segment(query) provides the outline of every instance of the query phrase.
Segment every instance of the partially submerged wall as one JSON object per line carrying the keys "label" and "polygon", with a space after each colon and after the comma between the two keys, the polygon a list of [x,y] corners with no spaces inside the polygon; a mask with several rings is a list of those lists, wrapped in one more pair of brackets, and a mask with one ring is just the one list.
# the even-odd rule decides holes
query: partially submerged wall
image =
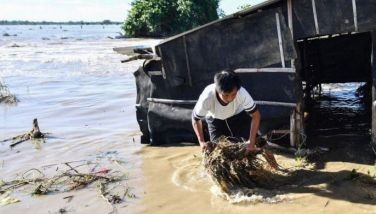
{"label": "partially submerged wall", "polygon": [[[190,122],[190,113],[200,93],[206,85],[212,83],[214,74],[223,69],[235,69],[241,77],[244,86],[258,103],[263,118],[261,129],[265,132],[288,125],[291,115],[291,132],[295,131],[294,125],[302,132],[302,127],[294,122],[301,123],[301,115],[291,114],[293,110],[302,114],[301,93],[301,83],[299,77],[295,71],[295,64],[300,65],[300,59],[295,52],[295,40],[331,34],[338,34],[352,32],[366,32],[376,28],[376,1],[366,0],[286,0],[284,1],[272,1],[256,11],[252,9],[240,12],[228,17],[168,39],[155,48],[162,64],[156,67],[139,69],[144,75],[137,74],[136,81],[145,83],[143,87],[138,87],[138,93],[142,94],[138,102],[138,113],[137,117],[144,134],[144,143],[149,143],[149,138],[152,144],[158,144],[185,140],[190,141],[196,141]],[[376,122],[373,122],[373,131],[375,132]]]}

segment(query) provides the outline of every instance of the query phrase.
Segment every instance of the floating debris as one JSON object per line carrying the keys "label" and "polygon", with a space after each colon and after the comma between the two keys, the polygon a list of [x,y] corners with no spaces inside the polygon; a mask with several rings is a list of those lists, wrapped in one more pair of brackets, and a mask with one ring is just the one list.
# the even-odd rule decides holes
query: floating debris
{"label": "floating debris", "polygon": [[[114,204],[118,204],[125,201],[125,197],[132,198],[135,196],[129,192],[129,186],[120,183],[128,178],[124,173],[117,171],[110,173],[110,169],[105,171],[89,172],[80,172],[78,168],[83,165],[81,165],[74,167],[66,163],[59,164],[61,165],[69,166],[69,170],[55,172],[55,175],[47,176],[40,170],[36,168],[33,168],[23,173],[19,178],[9,181],[0,181],[0,204],[6,204],[19,202],[19,200],[9,197],[13,190],[14,191],[20,189],[24,190],[29,188],[31,195],[47,195],[51,193],[55,194],[58,193],[69,192],[69,191],[82,189],[96,182],[100,196],[108,202],[113,208],[115,210]],[[75,196],[71,195],[63,198],[68,200],[69,203]]]}
{"label": "floating debris", "polygon": [[11,198],[10,193],[8,190],[7,192],[1,193],[0,194],[0,205],[2,205],[2,206],[15,203],[20,202],[20,200],[12,197]]}
{"label": "floating debris", "polygon": [[67,199],[68,204],[70,202],[71,202],[74,196],[73,195],[67,196],[62,199]]}
{"label": "floating debris", "polygon": [[36,117],[33,121],[33,126],[32,130],[24,134],[11,138],[0,141],[1,142],[13,141],[12,142],[10,145],[11,149],[12,148],[17,145],[28,140],[35,139],[42,139],[46,137],[48,133],[42,133],[40,130],[37,119]]}
{"label": "floating debris", "polygon": [[7,47],[13,48],[17,48],[22,47],[22,46],[15,43],[14,43],[11,45]]}
{"label": "floating debris", "polygon": [[8,33],[4,33],[3,36],[4,37],[11,37],[9,36],[17,37],[17,34],[14,34],[12,35]]}

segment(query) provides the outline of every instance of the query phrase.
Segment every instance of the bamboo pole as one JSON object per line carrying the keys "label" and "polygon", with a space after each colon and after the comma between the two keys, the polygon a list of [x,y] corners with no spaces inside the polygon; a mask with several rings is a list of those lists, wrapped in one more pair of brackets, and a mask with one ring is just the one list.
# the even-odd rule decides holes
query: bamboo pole
{"label": "bamboo pole", "polygon": [[271,67],[269,68],[239,68],[234,71],[237,73],[250,73],[265,72],[269,72],[274,73],[272,72],[285,73],[295,73],[295,70],[292,68],[285,68],[275,67]]}
{"label": "bamboo pole", "polygon": [[280,20],[279,15],[278,13],[274,14],[276,15],[276,23],[278,38],[279,47],[280,51],[280,54],[282,66],[283,68],[287,67],[285,65],[285,60],[283,46],[281,31]]}
{"label": "bamboo pole", "polygon": [[357,13],[356,0],[352,0],[353,15],[354,19],[354,28],[355,32],[358,32],[358,28]]}
{"label": "bamboo pole", "polygon": [[320,33],[318,21],[318,18],[317,13],[315,0],[311,0],[312,2],[312,6],[314,18],[315,27],[316,31],[316,34],[319,35]]}
{"label": "bamboo pole", "polygon": [[186,36],[184,34],[183,39],[184,47],[185,57],[187,69],[187,71],[189,86],[193,87],[192,86],[192,80],[191,73],[190,64],[189,57],[188,53],[187,46]]}
{"label": "bamboo pole", "polygon": [[[172,104],[194,104],[198,101],[196,100],[175,100],[171,99],[153,98],[147,98],[147,101],[155,103]],[[255,103],[259,105],[275,106],[290,107],[296,107],[296,103],[280,102],[271,101],[255,100]]]}

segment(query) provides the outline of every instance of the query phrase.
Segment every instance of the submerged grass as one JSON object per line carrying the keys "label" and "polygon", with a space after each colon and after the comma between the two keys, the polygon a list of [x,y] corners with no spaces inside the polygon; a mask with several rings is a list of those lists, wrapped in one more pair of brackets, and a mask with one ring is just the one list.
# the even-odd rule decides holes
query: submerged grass
{"label": "submerged grass", "polygon": [[3,82],[0,78],[0,105],[1,103],[10,104],[17,104],[18,102],[18,100],[15,95],[10,92],[8,88]]}

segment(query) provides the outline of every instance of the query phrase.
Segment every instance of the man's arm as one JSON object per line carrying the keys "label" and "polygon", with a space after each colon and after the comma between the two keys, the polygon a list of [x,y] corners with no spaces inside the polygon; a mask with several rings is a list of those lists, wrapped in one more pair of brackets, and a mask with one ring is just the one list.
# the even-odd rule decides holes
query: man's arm
{"label": "man's arm", "polygon": [[252,117],[250,131],[249,142],[250,142],[247,148],[248,151],[251,151],[256,150],[256,143],[257,131],[258,133],[261,117],[261,115],[259,111],[257,110],[252,113],[250,113],[251,117]]}
{"label": "man's arm", "polygon": [[192,117],[192,125],[195,133],[198,139],[200,145],[202,149],[206,149],[207,147],[207,143],[205,142],[203,130],[203,125],[201,120],[194,117]]}

